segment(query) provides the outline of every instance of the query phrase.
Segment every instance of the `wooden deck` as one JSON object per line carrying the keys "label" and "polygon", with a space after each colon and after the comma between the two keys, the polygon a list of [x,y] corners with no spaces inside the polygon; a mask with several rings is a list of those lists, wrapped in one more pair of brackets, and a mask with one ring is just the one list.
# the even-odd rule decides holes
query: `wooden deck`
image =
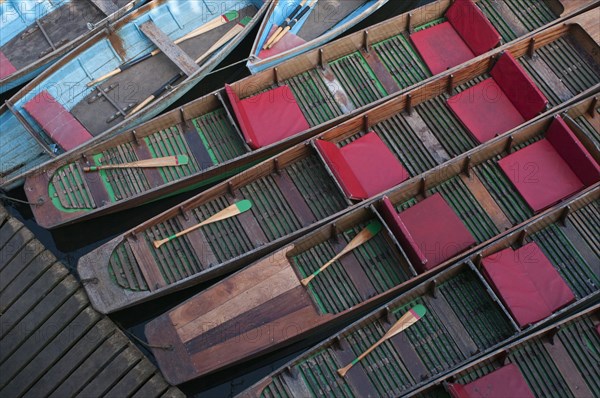
{"label": "wooden deck", "polygon": [[33,235],[21,222],[10,216],[4,208],[0,205],[0,396],[12,397],[31,396],[67,397],[71,396],[144,397],[184,397],[182,392],[166,383],[156,368],[110,319],[98,313],[92,308],[81,284]]}

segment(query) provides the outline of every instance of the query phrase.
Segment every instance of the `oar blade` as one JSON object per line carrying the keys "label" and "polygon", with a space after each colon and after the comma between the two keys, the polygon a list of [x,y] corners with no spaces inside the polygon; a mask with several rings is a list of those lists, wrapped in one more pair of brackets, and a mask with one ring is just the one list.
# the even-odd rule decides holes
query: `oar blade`
{"label": "oar blade", "polygon": [[420,304],[413,307],[400,318],[390,329],[386,334],[387,338],[390,338],[396,335],[405,330],[420,320],[426,313],[426,308]]}

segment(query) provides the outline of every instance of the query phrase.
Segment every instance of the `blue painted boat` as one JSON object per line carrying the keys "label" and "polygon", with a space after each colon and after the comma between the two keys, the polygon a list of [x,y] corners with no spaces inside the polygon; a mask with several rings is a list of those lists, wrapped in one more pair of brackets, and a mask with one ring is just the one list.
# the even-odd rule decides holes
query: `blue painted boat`
{"label": "blue painted boat", "polygon": [[97,33],[109,23],[114,22],[147,0],[22,0],[7,0],[0,3],[0,28],[2,32],[0,39],[0,94],[27,82],[38,75],[74,48]]}
{"label": "blue painted boat", "polygon": [[[247,66],[253,74],[273,67],[289,59],[318,47],[334,39],[363,20],[384,5],[389,0],[274,0],[267,12],[255,41]],[[269,48],[265,48],[267,43],[277,35],[278,27],[291,26],[285,34],[281,33],[281,39],[277,38],[276,43]],[[286,24],[286,18],[289,18],[290,24]]]}
{"label": "blue painted boat", "polygon": [[[271,0],[226,0],[209,2],[192,0],[155,0],[115,22],[82,44],[27,85],[0,108],[0,187],[10,188],[21,182],[23,173],[81,145],[92,140],[101,140],[132,127],[157,115],[178,99],[201,80],[230,53],[263,16]],[[123,72],[102,80],[97,79],[117,69]],[[162,49],[155,56],[146,57],[149,52]],[[193,36],[181,42],[177,39]],[[141,56],[146,59],[137,63]],[[196,57],[203,58],[198,64]]]}

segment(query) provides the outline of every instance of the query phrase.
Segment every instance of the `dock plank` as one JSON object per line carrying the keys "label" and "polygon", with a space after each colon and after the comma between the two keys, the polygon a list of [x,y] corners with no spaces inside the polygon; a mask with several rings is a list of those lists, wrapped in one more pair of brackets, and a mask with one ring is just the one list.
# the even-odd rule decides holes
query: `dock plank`
{"label": "dock plank", "polygon": [[2,263],[0,289],[0,396],[133,396],[155,397],[164,396],[183,397],[183,392],[168,385],[156,368],[119,329],[111,320],[93,309],[80,283],[56,257],[46,249],[20,221],[12,217],[0,205],[0,259]]}

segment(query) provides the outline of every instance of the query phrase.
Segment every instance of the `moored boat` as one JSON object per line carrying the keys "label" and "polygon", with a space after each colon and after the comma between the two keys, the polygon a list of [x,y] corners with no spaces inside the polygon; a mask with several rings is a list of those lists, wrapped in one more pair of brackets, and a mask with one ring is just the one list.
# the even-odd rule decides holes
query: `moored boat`
{"label": "moored boat", "polygon": [[8,0],[0,3],[0,28],[3,34],[0,40],[0,94],[27,82],[37,76],[57,60],[81,43],[124,15],[145,2],[145,0],[93,0],[52,2],[48,1],[20,1]]}
{"label": "moored boat", "polygon": [[[405,180],[398,189],[408,184],[414,191],[425,185],[425,189],[436,181],[423,176],[423,172],[438,164],[419,166],[420,162],[412,161],[409,155],[421,158],[428,155],[434,161],[429,148],[439,148],[438,154],[444,151],[442,146],[415,140],[413,145],[398,145],[396,139],[408,139],[408,130],[401,136],[391,126],[404,124],[406,120],[418,115],[415,107],[411,115],[400,113],[396,109],[381,120],[374,117],[369,118],[373,125],[366,127],[363,120],[352,121],[351,126],[332,130],[322,137],[321,143],[301,144],[230,179],[117,237],[80,260],[78,270],[82,278],[93,280],[85,286],[95,307],[102,312],[112,312],[233,271],[273,251],[296,238],[348,211],[359,199],[361,187],[372,192],[362,193],[377,198],[387,185],[396,183],[398,177]],[[153,244],[192,227],[240,201],[250,201],[252,206],[242,214],[203,228],[159,247]],[[335,156],[346,157],[348,148],[357,148],[360,152],[369,151],[369,156],[352,161],[342,170],[335,170]],[[361,165],[370,168],[371,175],[385,157],[386,172],[378,174],[387,178],[383,181],[360,173]],[[345,145],[332,154],[318,148],[340,142]],[[450,161],[455,166],[465,161],[464,154]],[[369,183],[371,179],[379,185],[374,187]],[[432,133],[429,137],[439,137]]]}
{"label": "moored boat", "polygon": [[[598,263],[598,251],[592,252],[592,258],[582,259],[598,246],[588,238],[590,232],[597,234],[598,206],[598,185],[580,197],[581,201],[570,208],[561,206],[514,231],[382,306],[325,341],[315,346],[260,381],[241,395],[250,397],[301,396],[407,396],[424,386],[435,382],[458,369],[495,351],[533,331],[551,324],[582,307],[593,305],[599,297],[597,276],[592,267]],[[369,351],[404,314],[418,306],[422,306],[420,319],[398,334],[382,342]]]}
{"label": "moored boat", "polygon": [[334,39],[366,18],[385,4],[389,0],[347,0],[343,1],[335,0],[275,0],[271,5],[260,28],[252,49],[247,66],[253,74],[276,66],[286,60],[320,46]]}
{"label": "moored boat", "polygon": [[542,397],[547,396],[572,396],[591,397],[600,394],[600,372],[597,355],[600,351],[600,305],[596,304],[571,316],[566,319],[551,325],[529,336],[524,337],[515,342],[469,364],[417,390],[409,396],[427,397],[431,396],[461,398],[477,396],[478,391],[484,390],[500,395]]}
{"label": "moored boat", "polygon": [[[149,122],[133,130],[83,151],[78,151],[29,176],[25,187],[29,200],[38,204],[32,207],[36,219],[43,227],[52,228],[135,206],[177,192],[220,180],[316,134],[327,126],[328,121],[339,121],[345,114],[340,111],[344,102],[328,91],[319,66],[286,79],[282,73],[297,73],[283,70],[288,64],[282,64],[279,77],[267,74],[256,75]],[[414,132],[410,142],[438,142],[447,154],[435,150],[422,161],[416,158],[408,162],[410,175],[416,175],[477,145],[483,138],[471,134],[478,126],[465,127],[465,119],[444,103],[453,95],[445,93],[448,86],[460,91],[489,77],[488,71],[501,51],[513,54],[532,77],[523,77],[523,87],[538,85],[551,106],[556,106],[594,88],[600,80],[597,70],[598,58],[592,50],[598,43],[579,30],[579,25],[585,28],[595,18],[598,8],[537,33],[533,36],[502,47],[490,54],[467,63],[464,67],[425,82],[423,86],[398,92],[395,98],[377,107],[367,114],[373,125],[390,117],[390,109],[417,109],[417,114],[405,121],[381,125],[398,136],[403,122],[411,125]],[[177,167],[157,169],[133,169],[84,174],[83,167],[132,162],[139,159],[164,157],[185,154],[191,163]],[[506,125],[497,125],[494,133],[502,133],[526,120],[515,110]],[[370,88],[363,86],[360,91],[344,89],[352,98]],[[525,117],[529,119],[544,109],[542,103]],[[317,107],[312,97],[316,92],[321,96]],[[340,126],[357,126],[357,120]],[[295,61],[289,61],[289,68],[296,68]],[[585,43],[587,50],[576,42]],[[247,89],[256,95],[248,96]],[[533,95],[540,92],[532,88]]]}
{"label": "moored boat", "polygon": [[[154,346],[172,346],[173,351],[153,350],[159,365],[169,381],[179,384],[248,360],[336,326],[369,310],[450,266],[466,256],[490,254],[485,247],[498,238],[507,243],[506,236],[520,237],[524,244],[530,235],[544,253],[552,252],[552,242],[560,243],[560,232],[548,227],[544,233],[533,233],[532,225],[552,223],[559,217],[565,217],[567,207],[578,215],[572,219],[585,220],[583,225],[563,229],[567,240],[572,239],[573,251],[565,250],[567,260],[559,255],[549,260],[560,270],[567,268],[573,273],[565,277],[578,299],[582,300],[597,291],[598,279],[593,270],[598,258],[593,236],[598,235],[594,220],[600,217],[597,200],[600,196],[600,153],[580,126],[592,119],[586,112],[598,105],[587,99],[562,115],[549,115],[539,121],[469,152],[389,192],[384,199],[353,210],[254,263],[202,292],[146,325],[147,340]],[[580,177],[579,189],[592,185],[583,195],[584,199],[564,202],[549,212],[535,215],[566,198],[564,189]],[[539,321],[539,312],[533,317],[515,310],[520,328]],[[534,247],[527,247],[520,255],[533,262],[539,253]],[[511,280],[508,289],[528,291],[526,286]],[[580,175],[561,179],[576,169]],[[565,288],[566,301],[573,299]],[[383,169],[390,173],[390,166],[381,164]],[[506,288],[500,280],[498,291]],[[558,292],[560,283],[552,287]],[[576,212],[581,205],[587,209]]]}
{"label": "moored boat", "polygon": [[258,0],[224,0],[210,3],[188,0],[160,0],[151,2],[105,28],[64,57],[18,92],[0,108],[0,124],[2,129],[0,177],[4,188],[16,183],[25,172],[90,141],[109,136],[157,115],[201,80],[233,49],[262,17],[269,3]]}

